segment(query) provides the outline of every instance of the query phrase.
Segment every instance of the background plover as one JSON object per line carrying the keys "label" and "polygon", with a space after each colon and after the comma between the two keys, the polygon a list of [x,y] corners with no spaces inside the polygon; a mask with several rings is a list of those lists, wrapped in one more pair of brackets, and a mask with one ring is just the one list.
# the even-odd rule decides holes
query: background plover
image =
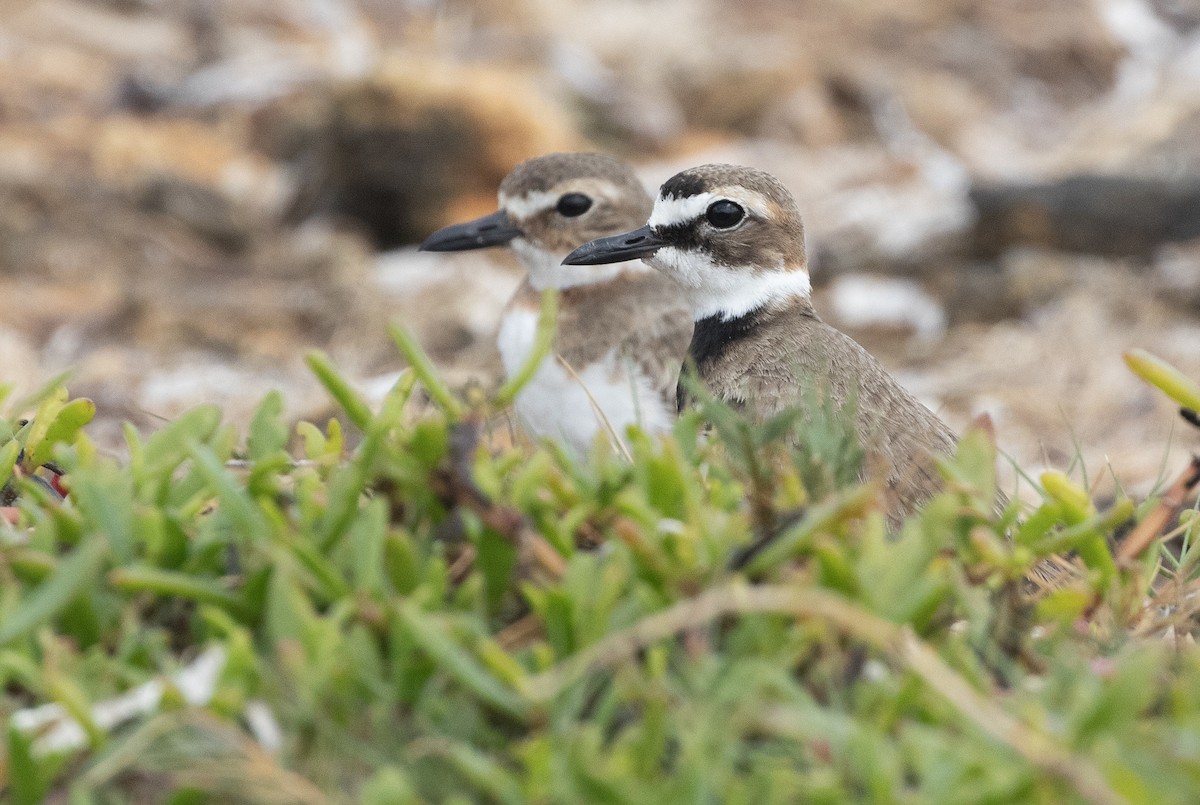
{"label": "background plover", "polygon": [[588,448],[602,429],[623,436],[627,426],[635,423],[652,432],[668,428],[675,414],[675,387],[692,329],[692,314],[679,286],[670,278],[645,266],[639,259],[615,260],[603,267],[562,265],[565,254],[593,238],[629,229],[645,221],[653,203],[631,168],[613,157],[588,153],[563,153],[539,157],[520,164],[504,179],[499,190],[499,210],[489,216],[436,231],[420,247],[428,251],[453,251],[508,244],[517,254],[529,273],[507,305],[499,330],[498,343],[506,374],[517,371],[533,347],[541,290],[555,287],[561,292],[554,359],[546,360],[515,402],[519,416],[531,435],[559,437],[578,451]]}

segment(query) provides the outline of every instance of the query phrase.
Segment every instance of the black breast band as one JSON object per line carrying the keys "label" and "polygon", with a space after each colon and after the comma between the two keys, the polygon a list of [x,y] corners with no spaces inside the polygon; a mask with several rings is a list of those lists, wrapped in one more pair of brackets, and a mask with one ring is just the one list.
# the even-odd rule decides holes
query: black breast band
{"label": "black breast band", "polygon": [[[688,371],[689,367],[703,375],[707,367],[717,361],[726,350],[739,341],[747,337],[759,324],[763,317],[763,309],[759,308],[737,317],[725,319],[718,314],[709,316],[695,322],[692,338],[689,346],[687,360],[684,371]],[[690,402],[682,381],[677,388],[676,399],[678,411],[682,411]]]}
{"label": "black breast band", "polygon": [[761,308],[734,318],[724,319],[719,315],[712,315],[695,322],[693,333],[687,355],[700,367],[718,359],[730,346],[748,336],[758,324],[762,317]]}

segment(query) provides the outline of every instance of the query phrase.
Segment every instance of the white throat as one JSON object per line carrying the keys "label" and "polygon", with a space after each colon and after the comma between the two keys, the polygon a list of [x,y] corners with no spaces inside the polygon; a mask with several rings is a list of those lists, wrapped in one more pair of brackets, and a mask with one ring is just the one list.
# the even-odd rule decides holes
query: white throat
{"label": "white throat", "polygon": [[782,265],[758,269],[747,267],[732,268],[716,265],[697,252],[680,250],[674,247],[663,247],[649,261],[654,267],[671,275],[684,289],[692,305],[694,319],[698,321],[715,315],[725,319],[736,318],[761,307],[786,301],[795,297],[808,298],[812,295],[809,274],[802,268],[786,268]]}
{"label": "white throat", "polygon": [[521,236],[511,242],[511,246],[529,273],[530,283],[538,292],[549,288],[565,289],[583,285],[606,282],[625,272],[643,272],[651,270],[641,261],[637,260],[605,265],[581,266],[561,264],[567,253],[554,254],[534,245]]}

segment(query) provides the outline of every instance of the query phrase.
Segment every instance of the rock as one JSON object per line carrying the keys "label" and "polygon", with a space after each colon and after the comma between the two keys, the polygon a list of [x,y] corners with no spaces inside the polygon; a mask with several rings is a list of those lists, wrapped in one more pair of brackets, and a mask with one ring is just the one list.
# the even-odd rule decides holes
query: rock
{"label": "rock", "polygon": [[1166,302],[1200,312],[1200,240],[1194,240],[1185,243],[1169,244],[1160,248],[1155,256],[1153,264],[1152,278],[1157,294]]}
{"label": "rock", "polygon": [[376,291],[370,272],[370,255],[365,243],[352,233],[302,230],[293,234],[282,233],[256,241],[243,260],[233,261],[214,260],[185,275],[159,278],[146,277],[126,293],[136,341],[162,349],[195,346],[252,359],[283,360],[309,349],[337,343],[357,345],[365,360],[387,348],[384,324],[388,308]]}
{"label": "rock", "polygon": [[581,146],[566,115],[547,102],[537,86],[524,75],[503,70],[467,67],[395,58],[365,80],[323,87],[272,106],[259,120],[256,141],[265,150],[294,164],[300,175],[300,190],[291,213],[297,221],[317,214],[345,218],[360,224],[379,248],[415,243],[446,221],[446,211],[453,200],[473,196],[493,197],[500,181],[516,163],[534,155]]}
{"label": "rock", "polygon": [[161,177],[148,181],[138,202],[150,213],[160,213],[181,222],[207,241],[230,251],[238,251],[246,247],[252,235],[253,225],[218,193],[210,189],[165,177]]}
{"label": "rock", "polygon": [[939,298],[943,299],[950,322],[955,325],[970,322],[995,322],[1020,316],[1023,312],[1019,301],[1014,296],[1007,272],[999,262],[976,262],[961,264],[956,271],[945,271],[935,276],[935,285]]}
{"label": "rock", "polygon": [[948,318],[941,304],[912,279],[893,278],[859,274],[848,274],[836,278],[827,290],[830,315],[840,326],[850,330],[873,330],[885,335],[911,335],[922,341],[935,341],[944,334]]}
{"label": "rock", "polygon": [[1200,27],[1200,7],[1192,0],[1149,0],[1150,4],[1157,13],[1177,30],[1183,33],[1188,33]]}
{"label": "rock", "polygon": [[225,122],[232,132],[202,122],[180,118],[157,118],[116,115],[102,121],[93,133],[87,155],[91,167],[103,182],[128,192],[148,209],[164,212],[219,240],[244,239],[253,231],[268,226],[283,212],[293,188],[279,166],[247,146],[238,135],[236,119]]}
{"label": "rock", "polygon": [[1009,250],[995,260],[968,262],[934,276],[933,287],[945,304],[952,323],[981,322],[996,322],[1008,319],[1030,319],[1057,302],[1085,282],[1097,285],[1096,277],[1130,275],[1141,269],[1140,265],[1125,259],[1078,255],[1032,247],[1020,247]]}
{"label": "rock", "polygon": [[445,370],[448,381],[459,387],[473,379],[489,385],[499,382],[502,372],[495,341],[504,304],[516,288],[525,272],[507,250],[485,250],[446,254],[430,254],[406,248],[378,254],[374,270],[379,292],[387,295],[392,318],[403,323],[417,338],[433,359]]}
{"label": "rock", "polygon": [[955,158],[921,137],[911,141],[898,141],[890,147],[869,143],[803,151],[783,161],[776,173],[795,194],[804,219],[815,266],[815,279],[868,270],[928,276],[966,251],[965,242],[971,230],[973,212],[966,193],[970,182],[965,170]]}
{"label": "rock", "polygon": [[1106,263],[1096,258],[1081,258],[1075,255],[1032,248],[1018,248],[1007,252],[999,259],[999,266],[1005,278],[1006,294],[1019,315],[1025,316],[1063,296],[1076,285],[1080,274]]}
{"label": "rock", "polygon": [[972,238],[974,253],[980,257],[995,257],[1014,245],[1028,245],[1085,253],[1122,256],[1150,256],[1161,244],[1200,237],[1200,179],[1157,180],[1105,175],[1075,175],[1055,182],[1023,184],[976,184],[969,194],[978,212]]}
{"label": "rock", "polygon": [[[1090,101],[1112,84],[1123,52],[1092,0],[1067,0],[1051,4],[1027,0],[982,5],[976,0],[930,0],[899,4],[882,0],[837,0],[797,9],[793,0],[752,0],[736,4],[655,3],[638,5],[638,25],[629,24],[608,5],[567,1],[540,5],[533,16],[536,34],[524,36],[525,51],[548,69],[555,54],[565,49],[586,51],[608,94],[668,94],[662,102],[678,111],[687,126],[678,136],[700,127],[740,135],[788,134],[807,144],[827,146],[832,132],[841,143],[878,137],[873,107],[883,98],[896,98],[909,107],[918,125],[946,147],[958,148],[964,129],[992,125],[996,114],[1037,95],[1070,108]],[[594,99],[597,88],[568,80],[569,89]],[[481,43],[493,44],[498,35],[479,33]],[[645,31],[654,30],[654,47],[645,47]],[[620,124],[604,125],[599,130],[621,130]],[[536,47],[545,38],[554,45]],[[1008,130],[1021,137],[1020,126]]]}
{"label": "rock", "polygon": [[[1141,175],[1166,181],[1191,176],[1200,176],[1200,93],[1191,99],[1191,106],[1180,104],[1175,106],[1171,120],[1157,132],[1134,143],[1122,166]],[[1151,125],[1159,115],[1147,115]]]}
{"label": "rock", "polygon": [[44,381],[39,363],[37,350],[29,338],[23,332],[5,327],[0,327],[0,376],[5,383],[14,385],[12,391],[18,396],[32,392]]}

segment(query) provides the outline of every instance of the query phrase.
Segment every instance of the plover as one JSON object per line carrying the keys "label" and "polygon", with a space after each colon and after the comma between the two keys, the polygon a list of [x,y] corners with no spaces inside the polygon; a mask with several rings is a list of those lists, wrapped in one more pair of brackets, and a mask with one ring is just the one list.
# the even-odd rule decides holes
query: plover
{"label": "plover", "polygon": [[600,432],[615,433],[622,439],[630,423],[654,433],[669,428],[676,414],[675,388],[693,328],[690,309],[677,283],[635,259],[607,261],[613,265],[576,267],[561,264],[567,252],[594,238],[630,229],[644,222],[653,205],[650,196],[629,166],[613,157],[589,153],[563,153],[538,157],[518,165],[499,185],[499,211],[482,218],[444,228],[430,235],[419,247],[427,251],[457,251],[509,244],[529,272],[504,310],[497,340],[505,373],[515,373],[532,351],[542,289],[557,288],[560,292],[558,326],[552,359],[545,360],[514,402],[519,418],[531,435],[557,437],[579,452],[589,449]]}
{"label": "plover", "polygon": [[757,169],[725,165],[707,165],[681,172],[663,184],[646,225],[629,232],[592,241],[568,254],[565,263],[578,266],[642,259],[680,283],[691,305],[696,327],[688,351],[702,382],[717,397],[761,419],[813,399],[806,389],[826,395],[837,405],[853,401],[860,444],[865,451],[867,472],[886,476],[886,503],[889,521],[893,526],[938,489],[941,481],[931,456],[953,452],[957,439],[949,427],[901,386],[871,355],[852,339],[819,319],[812,305],[802,222],[793,197],[777,179]]}

